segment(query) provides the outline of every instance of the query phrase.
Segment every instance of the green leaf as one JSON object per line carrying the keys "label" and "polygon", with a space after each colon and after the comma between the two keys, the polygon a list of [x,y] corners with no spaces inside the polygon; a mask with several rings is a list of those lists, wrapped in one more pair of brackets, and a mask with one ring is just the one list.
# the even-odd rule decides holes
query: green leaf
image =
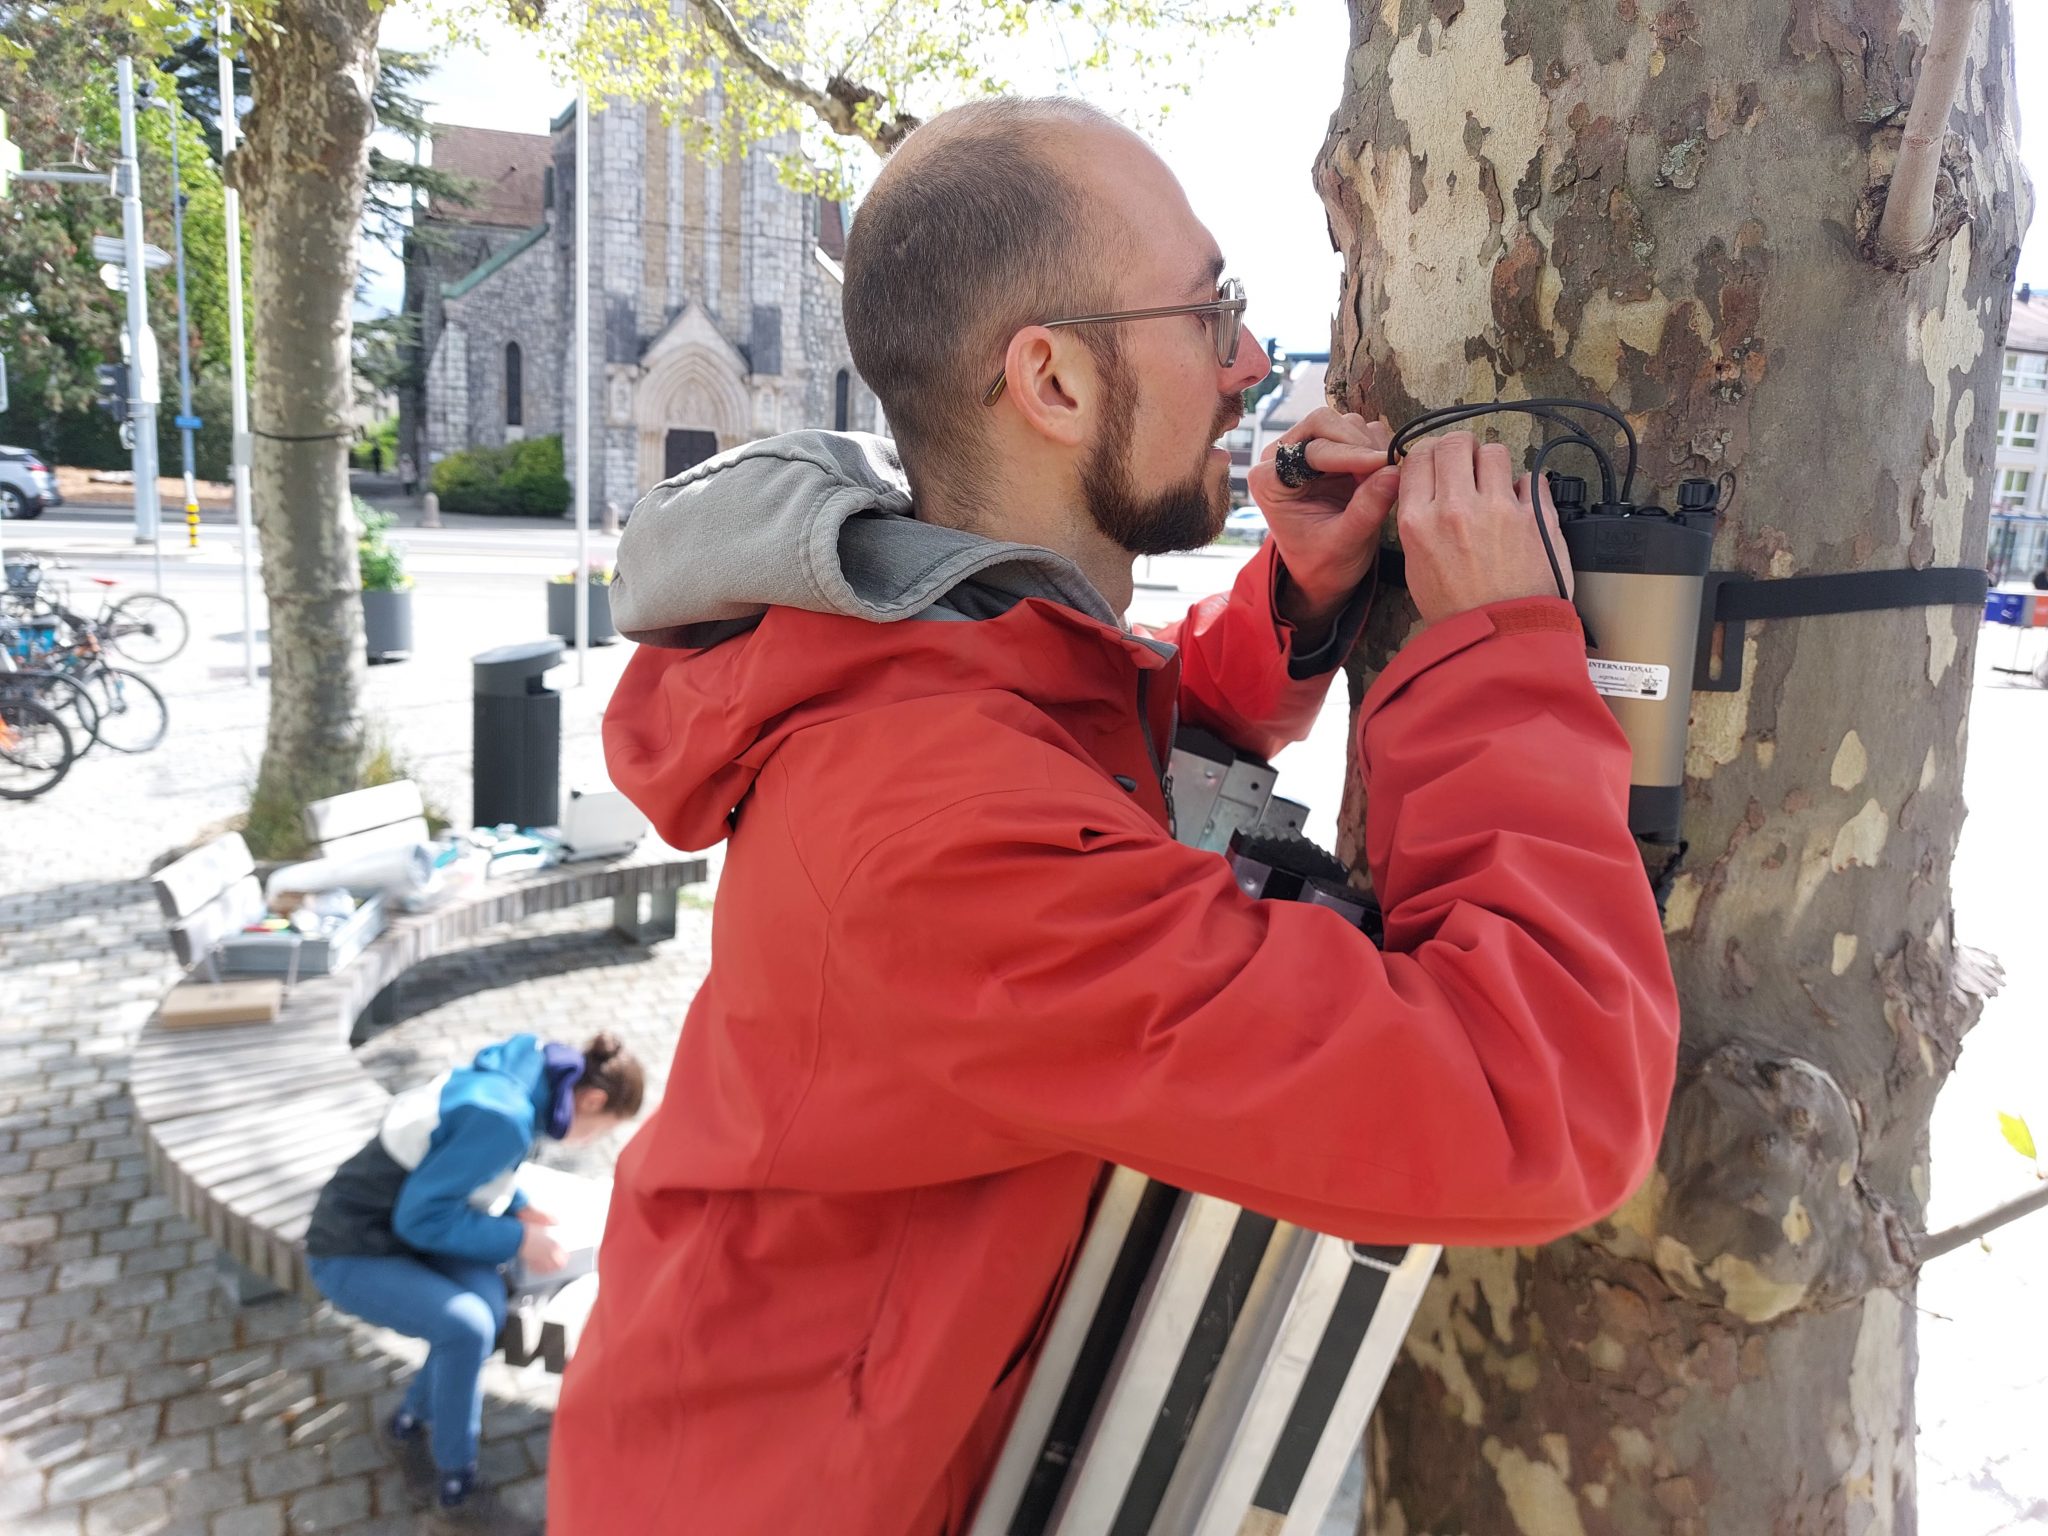
{"label": "green leaf", "polygon": [[2038,1159],[2038,1154],[2029,1127],[2024,1119],[2001,1111],[1998,1115],[2002,1137],[2022,1155],[2030,1160]]}

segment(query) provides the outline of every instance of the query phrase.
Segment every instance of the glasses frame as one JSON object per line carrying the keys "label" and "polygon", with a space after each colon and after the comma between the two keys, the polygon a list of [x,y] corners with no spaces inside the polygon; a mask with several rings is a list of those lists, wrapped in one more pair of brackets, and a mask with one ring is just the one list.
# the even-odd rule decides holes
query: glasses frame
{"label": "glasses frame", "polygon": [[[1243,329],[1242,319],[1247,303],[1243,282],[1232,277],[1219,284],[1217,299],[1192,304],[1156,307],[1039,322],[1040,327],[1049,329],[1120,322],[1192,314],[1213,314],[1220,321],[1226,317],[1232,320],[1226,343],[1223,328],[1218,326],[1216,352],[1219,367],[1227,369],[1234,364],[1240,345]],[[1002,397],[1006,384],[1006,369],[1000,372],[982,399],[983,406],[992,406]]]}

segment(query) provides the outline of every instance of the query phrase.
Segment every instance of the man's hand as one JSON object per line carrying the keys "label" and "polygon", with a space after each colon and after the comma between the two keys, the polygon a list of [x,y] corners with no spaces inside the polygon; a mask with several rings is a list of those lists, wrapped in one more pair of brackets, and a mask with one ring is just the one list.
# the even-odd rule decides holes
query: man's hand
{"label": "man's hand", "polygon": [[[518,1251],[518,1256],[530,1274],[544,1276],[559,1272],[567,1266],[568,1256],[566,1249],[550,1235],[547,1227],[528,1223]],[[522,1211],[520,1220],[525,1221],[525,1216]]]}
{"label": "man's hand", "polygon": [[531,1227],[546,1228],[558,1225],[558,1220],[550,1215],[529,1204],[520,1208],[515,1214],[517,1219]]}
{"label": "man's hand", "polygon": [[[1247,478],[1252,497],[1265,516],[1290,580],[1282,616],[1307,634],[1326,629],[1370,570],[1378,548],[1380,533],[1401,482],[1401,470],[1390,466],[1386,450],[1392,435],[1390,425],[1320,407],[1267,447]],[[1307,443],[1308,464],[1322,474],[1297,490],[1280,481],[1273,460],[1281,444]]]}
{"label": "man's hand", "polygon": [[1547,485],[1540,487],[1541,513],[1559,569],[1554,575],[1530,498],[1528,476],[1515,477],[1509,449],[1500,443],[1481,444],[1471,432],[1456,431],[1415,441],[1408,449],[1400,468],[1399,527],[1409,590],[1425,624],[1502,600],[1559,594],[1558,575],[1570,595],[1573,577]]}

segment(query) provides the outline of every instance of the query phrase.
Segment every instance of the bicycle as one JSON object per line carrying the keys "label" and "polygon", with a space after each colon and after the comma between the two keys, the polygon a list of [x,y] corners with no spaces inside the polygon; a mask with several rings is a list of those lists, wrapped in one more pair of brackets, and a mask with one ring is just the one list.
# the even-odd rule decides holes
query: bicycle
{"label": "bicycle", "polygon": [[29,799],[47,792],[66,776],[76,756],[71,737],[57,715],[25,695],[0,695],[0,798]]}
{"label": "bicycle", "polygon": [[[90,621],[102,640],[121,656],[140,665],[158,665],[180,654],[189,640],[189,620],[177,602],[159,593],[137,592],[116,601],[111,590],[122,584],[114,578],[95,576],[89,579],[102,589],[100,610]],[[54,596],[45,592],[45,570],[69,570],[67,563],[28,552],[7,558],[4,572],[7,596],[18,618],[31,619],[49,614],[64,614],[68,591],[59,585]]]}
{"label": "bicycle", "polygon": [[27,696],[59,716],[74,737],[77,755],[82,758],[97,741],[100,712],[91,690],[72,675],[43,669],[23,669],[16,658],[17,632],[13,626],[0,624],[0,697]]}
{"label": "bicycle", "polygon": [[[142,675],[108,663],[94,623],[58,606],[51,617],[6,626],[7,646],[16,661],[67,678],[88,691],[97,714],[93,738],[116,751],[133,754],[151,750],[163,741],[168,725],[168,709],[160,691]],[[58,626],[70,627],[75,638],[65,644],[57,639]]]}

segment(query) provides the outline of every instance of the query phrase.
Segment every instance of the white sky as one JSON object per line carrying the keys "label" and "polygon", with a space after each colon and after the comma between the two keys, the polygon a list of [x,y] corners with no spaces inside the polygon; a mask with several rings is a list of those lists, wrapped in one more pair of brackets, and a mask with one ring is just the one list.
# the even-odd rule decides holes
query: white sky
{"label": "white sky", "polygon": [[[1234,41],[1214,58],[1192,97],[1179,103],[1153,141],[1180,177],[1199,216],[1209,225],[1252,300],[1247,319],[1256,334],[1306,352],[1326,349],[1340,270],[1310,173],[1339,95],[1349,33],[1345,7],[1336,0],[1297,0],[1297,14],[1248,40]],[[570,98],[517,35],[501,26],[475,28],[477,43],[449,53],[426,89],[434,121],[541,134]],[[2023,249],[2018,276],[2048,289],[2048,109],[2022,126],[2022,150],[2039,209]],[[2048,102],[2048,3],[2014,5],[2020,102]],[[381,30],[385,47],[427,49],[445,35],[428,26],[420,0],[396,0]],[[401,293],[396,260],[377,247],[364,252],[370,311],[395,310]]]}

